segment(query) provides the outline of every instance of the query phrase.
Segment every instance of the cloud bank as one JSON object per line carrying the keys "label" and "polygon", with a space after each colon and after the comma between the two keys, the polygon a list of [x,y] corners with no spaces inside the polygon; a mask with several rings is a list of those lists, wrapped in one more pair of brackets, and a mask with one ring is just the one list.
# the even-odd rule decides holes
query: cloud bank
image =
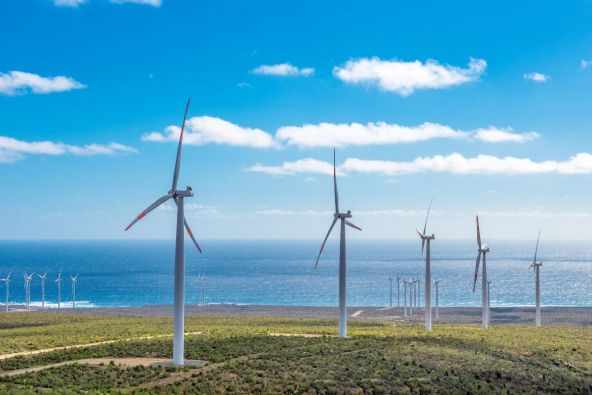
{"label": "cloud bank", "polygon": [[[351,158],[346,159],[342,165],[338,166],[338,174],[345,175],[351,173],[373,173],[391,176],[397,176],[430,172],[463,175],[514,175],[537,174],[592,174],[592,153],[579,153],[564,161],[547,160],[538,162],[528,158],[502,157],[484,155],[468,158],[458,153],[446,155],[437,155],[429,157],[417,157],[413,161],[405,162]],[[250,167],[244,170],[266,173],[272,175],[292,175],[302,173],[314,173],[332,175],[332,163],[308,158],[292,162],[285,162],[278,166],[265,166],[260,164]]]}
{"label": "cloud bank", "polygon": [[45,155],[56,156],[68,154],[83,156],[106,155],[114,155],[120,153],[134,153],[138,151],[131,147],[117,143],[110,143],[106,145],[98,144],[89,144],[82,146],[64,144],[60,142],[44,141],[30,142],[18,140],[10,137],[0,136],[0,163],[11,163],[24,158],[28,155]]}
{"label": "cloud bank", "polygon": [[421,89],[441,89],[476,81],[485,72],[487,65],[485,60],[471,58],[467,68],[463,68],[441,64],[434,60],[428,60],[424,63],[418,60],[411,62],[392,60],[384,60],[374,57],[347,61],[343,66],[334,67],[333,72],[336,78],[350,84],[364,84],[376,86],[382,90],[396,93],[402,96],[407,96]]}
{"label": "cloud bank", "polygon": [[62,76],[48,77],[43,77],[39,75],[31,73],[19,71],[12,71],[7,73],[0,73],[0,94],[11,96],[19,94],[23,94],[29,91],[36,94],[44,94],[67,91],[86,88],[85,85],[69,77]]}
{"label": "cloud bank", "polygon": [[[270,148],[277,147],[277,143],[273,138],[273,136],[260,129],[243,127],[224,120],[219,118],[207,116],[199,116],[187,119],[184,141],[185,144],[194,145],[203,145],[208,143],[258,148]],[[179,138],[181,129],[179,126],[170,125],[162,132],[153,132],[142,135],[142,141],[161,142],[173,141],[177,142]]]}
{"label": "cloud bank", "polygon": [[252,70],[253,74],[261,75],[282,76],[304,76],[306,77],[314,75],[314,68],[299,68],[294,66],[289,63],[282,63],[284,64],[266,65],[262,65]]}

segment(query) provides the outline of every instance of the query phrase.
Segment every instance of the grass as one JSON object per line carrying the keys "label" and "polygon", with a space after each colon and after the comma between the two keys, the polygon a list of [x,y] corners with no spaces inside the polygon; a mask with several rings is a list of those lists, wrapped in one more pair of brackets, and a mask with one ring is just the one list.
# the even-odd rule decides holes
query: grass
{"label": "grass", "polygon": [[[129,393],[279,393],[391,393],[406,392],[431,393],[592,393],[592,328],[537,328],[522,326],[493,326],[486,332],[474,325],[437,325],[429,336],[417,325],[395,325],[391,323],[355,321],[349,324],[350,338],[345,340],[331,336],[315,337],[268,336],[273,333],[336,335],[337,322],[332,320],[284,318],[233,317],[190,317],[187,324],[187,332],[201,331],[202,335],[186,336],[186,358],[209,361],[205,367],[170,371],[160,368],[129,368],[114,366],[67,365],[21,375],[0,378],[0,393]],[[3,314],[0,326],[0,348],[3,353],[104,340],[170,333],[173,324],[167,319],[35,314]],[[172,350],[171,338],[129,341],[12,358],[0,361],[0,372],[58,362],[97,357],[170,357]],[[67,336],[60,336],[61,330],[67,330]],[[4,338],[12,338],[10,343],[4,344]]]}

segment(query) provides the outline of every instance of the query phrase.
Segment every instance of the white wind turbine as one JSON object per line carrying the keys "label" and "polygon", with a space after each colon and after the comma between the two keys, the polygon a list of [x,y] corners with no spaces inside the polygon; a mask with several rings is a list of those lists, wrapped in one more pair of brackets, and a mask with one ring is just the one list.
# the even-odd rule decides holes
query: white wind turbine
{"label": "white wind turbine", "polygon": [[541,325],[541,312],[540,301],[541,297],[540,290],[540,267],[542,266],[542,262],[537,262],[537,258],[538,248],[540,236],[540,230],[539,232],[536,244],[534,258],[533,262],[528,269],[533,268],[535,275],[535,301],[536,305],[535,316],[535,325],[539,328]]}
{"label": "white wind turbine", "polygon": [[61,307],[61,287],[62,281],[61,274],[62,270],[60,268],[59,274],[56,280],[54,281],[57,283],[58,293],[58,311]]}
{"label": "white wind turbine", "polygon": [[397,307],[400,308],[400,277],[397,277]]}
{"label": "white wind turbine", "polygon": [[72,275],[70,275],[72,286],[72,306],[74,310],[76,306],[76,286],[78,274],[75,275],[77,276],[72,277]]}
{"label": "white wind turbine", "polygon": [[9,310],[9,293],[10,279],[11,273],[10,271],[6,278],[0,280],[1,281],[5,283],[5,291],[6,295],[5,304],[6,312],[10,311]]}
{"label": "white wind turbine", "polygon": [[394,307],[393,306],[392,296],[393,294],[393,280],[395,280],[391,277],[389,277],[389,294],[390,308]]}
{"label": "white wind turbine", "polygon": [[30,311],[30,285],[32,278],[35,273],[33,273],[29,275],[25,272],[23,274],[25,285],[24,283],[25,291],[25,301],[27,309],[28,310]]}
{"label": "white wind turbine", "polygon": [[432,330],[432,319],[431,296],[431,261],[430,242],[435,239],[435,234],[427,235],[426,232],[427,224],[432,203],[431,200],[427,213],[424,225],[423,232],[420,232],[418,228],[416,230],[422,242],[422,261],[425,247],[426,254],[425,263],[425,328],[428,332]]}
{"label": "white wind turbine", "polygon": [[407,301],[407,287],[408,283],[405,279],[403,282],[404,286],[404,316],[406,317],[408,316]]}
{"label": "white wind turbine", "polygon": [[157,200],[143,211],[126,227],[126,231],[153,210],[170,199],[174,201],[177,207],[176,242],[175,253],[174,298],[174,326],[173,349],[173,365],[185,365],[184,352],[184,323],[185,301],[185,271],[184,248],[184,239],[183,226],[186,229],[188,234],[199,252],[201,253],[201,248],[196,241],[184,215],[184,198],[193,196],[192,188],[188,186],[185,190],[177,190],[177,183],[180,171],[182,147],[184,132],[184,127],[190,103],[188,99],[181,129],[174,171],[173,175],[172,186],[168,193]]}
{"label": "white wind turbine", "polygon": [[488,325],[492,324],[491,323],[491,303],[490,292],[491,280],[488,280],[487,285],[487,313]]}
{"label": "white wind turbine", "polygon": [[346,289],[346,241],[345,224],[360,231],[362,229],[347,220],[347,219],[352,217],[351,211],[348,210],[345,214],[339,211],[339,202],[336,178],[335,149],[334,150],[334,156],[333,160],[334,164],[334,192],[335,208],[334,219],[330,227],[322,244],[316,261],[315,268],[317,267],[326,242],[333,228],[338,220],[341,220],[340,235],[339,271],[339,337],[343,338],[347,337],[347,328]]}
{"label": "white wind turbine", "polygon": [[200,304],[200,300],[202,300],[202,305],[204,306],[206,305],[205,300],[205,277],[202,273],[198,276],[197,283],[199,284],[199,288],[197,302],[198,307]]}
{"label": "white wind turbine", "polygon": [[478,252],[478,256],[476,260],[476,264],[474,278],[473,294],[476,289],[476,285],[481,257],[483,257],[482,282],[482,328],[487,329],[489,324],[488,311],[487,281],[487,277],[486,254],[490,251],[486,244],[481,242],[480,229],[478,216],[476,216],[477,234]]}
{"label": "white wind turbine", "polygon": [[45,292],[45,284],[47,273],[46,271],[44,275],[36,274],[40,277],[41,281],[42,297],[42,308],[44,308]]}

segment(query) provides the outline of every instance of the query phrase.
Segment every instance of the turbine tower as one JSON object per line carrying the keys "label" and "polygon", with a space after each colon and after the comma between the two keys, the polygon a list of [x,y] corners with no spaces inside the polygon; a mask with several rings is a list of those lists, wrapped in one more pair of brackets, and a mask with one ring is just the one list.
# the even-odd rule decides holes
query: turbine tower
{"label": "turbine tower", "polygon": [[78,274],[75,274],[77,275],[73,277],[70,275],[71,280],[72,284],[72,305],[73,309],[75,309],[76,297],[76,286]]}
{"label": "turbine tower", "polygon": [[400,277],[397,277],[397,307],[400,308]]}
{"label": "turbine tower", "polygon": [[25,300],[26,306],[28,311],[30,311],[30,285],[32,278],[35,273],[33,273],[29,275],[25,272],[23,274],[25,285],[24,283],[25,291]]}
{"label": "turbine tower", "polygon": [[42,308],[44,308],[45,290],[45,284],[47,273],[46,271],[45,274],[43,276],[39,274],[36,274],[40,277],[41,281],[42,297]]}
{"label": "turbine tower", "polygon": [[488,280],[487,285],[487,312],[488,326],[491,322],[491,305],[490,292],[491,280]]}
{"label": "turbine tower", "polygon": [[393,302],[392,298],[393,294],[393,278],[389,277],[389,284],[390,296],[390,308],[394,307],[393,306]]}
{"label": "turbine tower", "polygon": [[346,249],[345,224],[360,231],[362,229],[347,220],[347,219],[352,217],[351,211],[348,210],[345,214],[339,211],[339,202],[336,178],[335,148],[333,154],[334,170],[334,192],[335,208],[334,219],[320,248],[315,267],[317,267],[326,242],[333,228],[338,220],[340,220],[340,242],[339,265],[339,337],[343,338],[347,337],[347,328],[346,289]]}
{"label": "turbine tower", "polygon": [[408,284],[406,280],[403,281],[404,289],[404,316],[406,317],[408,316],[407,303],[407,284]]}
{"label": "turbine tower", "polygon": [[5,283],[5,291],[6,295],[5,304],[6,312],[10,311],[9,310],[9,293],[10,279],[11,273],[10,271],[6,278],[0,280],[1,281]]}
{"label": "turbine tower", "polygon": [[61,274],[62,270],[60,268],[59,274],[56,280],[54,281],[57,283],[58,291],[58,311],[61,307],[61,287],[62,281]]}
{"label": "turbine tower", "polygon": [[422,242],[422,261],[425,247],[426,254],[425,261],[425,328],[429,333],[432,329],[432,319],[431,296],[431,261],[430,242],[435,239],[435,234],[427,235],[426,232],[427,224],[432,203],[431,200],[427,213],[424,225],[423,232],[420,232],[418,228],[416,230]]}
{"label": "turbine tower", "polygon": [[481,242],[480,229],[478,216],[476,216],[477,233],[478,253],[475,270],[474,279],[473,293],[475,293],[478,274],[481,257],[483,258],[482,279],[482,325],[483,329],[487,329],[489,324],[488,311],[487,281],[487,277],[486,254],[490,251],[486,244]]}
{"label": "turbine tower", "polygon": [[540,236],[540,232],[539,230],[535,251],[534,259],[532,263],[529,268],[533,268],[535,275],[535,301],[536,305],[535,316],[535,325],[540,328],[541,322],[540,293],[540,267],[542,266],[542,262],[537,262],[537,257],[538,247]]}
{"label": "turbine tower", "polygon": [[174,171],[173,175],[172,186],[169,192],[154,202],[143,211],[127,226],[125,230],[129,230],[132,226],[156,208],[170,199],[174,201],[177,207],[176,242],[175,255],[174,310],[173,364],[179,366],[185,364],[184,355],[184,337],[185,281],[184,240],[183,226],[200,253],[201,249],[193,235],[193,234],[184,215],[184,198],[194,196],[191,187],[187,186],[185,190],[177,190],[177,183],[180,171],[182,147],[184,132],[184,127],[190,103],[188,99],[186,107],[180,134]]}

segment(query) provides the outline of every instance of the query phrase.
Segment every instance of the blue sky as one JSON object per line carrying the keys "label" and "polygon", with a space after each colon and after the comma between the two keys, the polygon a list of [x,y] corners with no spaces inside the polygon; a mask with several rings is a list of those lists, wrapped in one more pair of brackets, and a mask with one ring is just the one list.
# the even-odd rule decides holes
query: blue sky
{"label": "blue sky", "polygon": [[199,238],[322,238],[331,220],[332,190],[327,168],[336,145],[342,207],[353,211],[353,221],[365,230],[352,238],[413,238],[432,196],[435,200],[430,227],[438,238],[474,238],[474,213],[480,213],[484,238],[534,239],[540,227],[547,238],[590,239],[592,154],[590,95],[592,84],[592,1],[577,1],[542,7],[539,2],[337,2],[302,1],[297,3],[166,0],[15,0],[0,2],[0,181],[0,239],[73,238],[171,238],[174,230],[174,210],[167,205],[124,234],[123,227],[150,203],[170,189],[176,138],[187,98],[192,98],[180,183],[191,185],[197,195],[188,201],[187,216]]}

